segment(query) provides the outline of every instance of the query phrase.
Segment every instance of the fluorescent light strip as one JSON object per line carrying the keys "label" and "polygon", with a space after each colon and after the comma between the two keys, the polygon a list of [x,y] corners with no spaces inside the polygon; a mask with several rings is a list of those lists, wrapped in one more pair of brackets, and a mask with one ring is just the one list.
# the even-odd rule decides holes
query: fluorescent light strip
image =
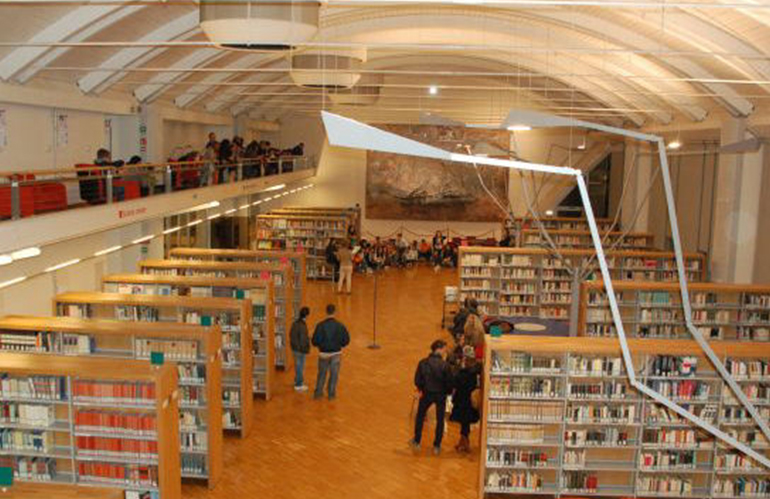
{"label": "fluorescent light strip", "polygon": [[10,255],[14,260],[20,260],[39,256],[41,253],[41,249],[38,247],[30,247],[26,248],[12,252]]}
{"label": "fluorescent light strip", "polygon": [[267,202],[268,202],[272,200],[274,198],[271,196],[269,197],[267,197],[262,201]]}
{"label": "fluorescent light strip", "polygon": [[11,255],[6,254],[4,255],[0,255],[0,266],[8,265],[14,261]]}
{"label": "fluorescent light strip", "polygon": [[203,219],[197,219],[197,220],[190,222],[185,226],[190,227],[198,225],[202,223],[203,221]]}
{"label": "fluorescent light strip", "polygon": [[213,220],[221,217],[222,215],[221,213],[217,213],[217,214],[212,215],[207,218],[209,220]]}
{"label": "fluorescent light strip", "polygon": [[149,235],[137,239],[132,241],[132,244],[140,244],[151,240],[155,237],[157,237],[154,235]]}
{"label": "fluorescent light strip", "polygon": [[17,284],[26,280],[27,278],[26,276],[22,276],[0,283],[0,289],[11,286]]}
{"label": "fluorescent light strip", "polygon": [[286,184],[277,184],[277,185],[269,187],[263,190],[262,192],[265,192],[276,191],[284,189],[286,186]]}
{"label": "fluorescent light strip", "polygon": [[117,245],[106,249],[95,252],[94,255],[96,257],[102,256],[119,250],[123,248],[123,246],[121,245]]}
{"label": "fluorescent light strip", "polygon": [[258,200],[254,202],[253,201],[252,206],[256,206],[262,203],[262,201],[260,200]]}
{"label": "fluorescent light strip", "polygon": [[228,210],[223,213],[226,215],[228,215],[236,212],[237,211],[234,207],[233,209]]}
{"label": "fluorescent light strip", "polygon": [[242,205],[238,208],[241,210],[244,210],[249,208],[252,205],[248,204],[244,204],[246,205]]}
{"label": "fluorescent light strip", "polygon": [[44,270],[44,272],[52,272],[71,266],[81,262],[82,261],[79,257],[75,259],[69,260],[59,264],[49,267]]}
{"label": "fluorescent light strip", "polygon": [[168,229],[167,229],[162,232],[163,235],[165,235],[179,231],[182,227],[180,226],[172,228]]}

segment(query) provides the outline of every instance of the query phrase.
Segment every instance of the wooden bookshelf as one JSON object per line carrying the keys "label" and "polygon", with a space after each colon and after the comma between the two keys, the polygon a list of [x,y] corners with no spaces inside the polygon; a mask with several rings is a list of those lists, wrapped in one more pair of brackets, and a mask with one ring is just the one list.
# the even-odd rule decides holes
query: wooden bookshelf
{"label": "wooden bookshelf", "polygon": [[287,340],[293,317],[293,284],[294,278],[291,263],[262,263],[240,262],[197,261],[189,260],[154,260],[150,259],[139,262],[140,273],[155,275],[202,276],[221,278],[247,278],[272,279],[274,286],[273,300],[275,305],[275,320],[274,324],[275,342],[275,353],[274,358],[276,366],[285,367],[287,363]]}
{"label": "wooden bookshelf", "polygon": [[202,276],[188,276],[141,274],[114,274],[103,277],[103,291],[108,292],[126,294],[141,294],[155,295],[228,297],[249,300],[252,305],[252,329],[253,379],[254,393],[264,396],[266,400],[272,399],[274,372],[266,366],[274,366],[275,352],[275,320],[276,312],[274,298],[274,285],[271,279],[253,278],[222,278]]}
{"label": "wooden bookshelf", "polygon": [[[753,497],[745,491],[756,485],[759,497],[766,497],[767,470],[641,393],[628,384],[617,339],[511,336],[497,338],[487,338],[479,483],[479,497],[562,496],[724,498]],[[770,446],[693,340],[628,340],[638,379],[649,387],[672,398],[732,436],[764,454],[770,453]],[[770,344],[719,342],[712,347],[765,417],[770,416],[764,385],[770,378]]]}
{"label": "wooden bookshelf", "polygon": [[[152,366],[146,361],[54,356],[2,352],[0,356],[0,402],[7,412],[14,406],[14,421],[5,415],[0,427],[14,445],[0,450],[0,464],[14,466],[17,481],[44,481],[62,485],[63,490],[73,494],[72,486],[114,487],[139,492],[152,492],[162,499],[181,499],[179,423],[177,373],[175,365]],[[25,462],[30,466],[34,458],[37,467],[35,476],[20,476]],[[120,472],[131,478],[118,480],[109,477]],[[108,456],[103,449],[110,449]]]}
{"label": "wooden bookshelf", "polygon": [[252,304],[248,299],[138,295],[91,292],[66,292],[53,297],[54,315],[81,318],[110,319],[137,322],[153,322],[207,325],[218,325],[222,331],[222,400],[223,426],[225,430],[238,431],[244,439],[250,432],[253,424],[252,365],[253,358],[248,349],[241,349],[245,345],[251,345],[252,331]]}
{"label": "wooden bookshelf", "polygon": [[[530,316],[554,319],[577,319],[577,311],[572,311],[573,301],[577,303],[579,289],[569,269],[576,268],[596,254],[593,250],[565,249],[560,251],[563,262],[547,249],[533,248],[460,247],[458,268],[460,300],[470,297],[476,298],[485,314],[501,316]],[[658,281],[675,280],[677,276],[674,253],[666,252],[621,250],[606,253],[607,262],[614,280],[653,280]],[[703,280],[705,264],[704,255],[690,253],[685,255],[688,280],[699,281]],[[595,275],[599,274],[594,258]]]}
{"label": "wooden bookshelf", "polygon": [[[770,286],[745,284],[688,283],[694,324],[707,339],[770,342]],[[680,291],[678,283],[622,281],[613,283],[627,336],[641,338],[673,338],[690,339],[691,335],[685,328]],[[615,337],[616,333],[610,313],[605,289],[602,280],[581,283],[578,334],[582,336]]]}
{"label": "wooden bookshelf", "polygon": [[349,217],[342,215],[336,215],[332,216],[308,214],[258,214],[255,238],[258,249],[272,250],[277,249],[307,252],[307,276],[312,279],[330,279],[333,275],[333,270],[326,262],[325,251],[330,239],[346,239],[349,222]]}
{"label": "wooden bookshelf", "polygon": [[95,487],[85,487],[74,485],[54,483],[23,483],[16,483],[2,494],[3,499],[47,499],[51,498],[62,499],[126,499],[126,495],[123,489],[112,488],[93,486]]}
{"label": "wooden bookshelf", "polygon": [[357,234],[361,234],[361,209],[354,207],[315,207],[293,206],[286,206],[269,211],[269,214],[286,215],[286,214],[301,215],[328,216],[344,216],[348,218],[349,222],[355,224]]}
{"label": "wooden bookshelf", "polygon": [[307,285],[307,274],[306,253],[297,251],[271,250],[214,249],[200,248],[174,248],[169,253],[169,257],[173,259],[203,260],[233,262],[243,262],[277,264],[291,263],[294,277],[293,284],[293,319],[297,318],[300,308],[306,303],[305,296]]}
{"label": "wooden bookshelf", "polygon": [[[539,219],[545,229],[554,230],[589,230],[587,219],[583,217],[570,217],[544,216]],[[609,218],[596,218],[597,228],[601,231],[605,231],[613,229],[613,220]],[[525,228],[537,228],[537,223],[532,217],[516,217],[516,222]],[[616,226],[614,230],[619,229]]]}
{"label": "wooden bookshelf", "polygon": [[164,352],[166,360],[177,365],[180,394],[179,403],[181,420],[187,424],[180,426],[181,458],[182,478],[206,479],[212,489],[221,476],[223,465],[222,445],[221,358],[222,335],[219,326],[207,327],[183,324],[130,322],[62,317],[7,316],[0,319],[0,350],[47,355],[69,355],[117,359],[148,360],[150,351]]}
{"label": "wooden bookshelf", "polygon": [[[606,249],[616,244],[622,236],[622,241],[615,249],[648,250],[654,247],[654,235],[646,232],[630,232],[626,234],[620,231],[605,231],[600,234],[608,239],[602,245]],[[560,248],[593,249],[593,241],[590,231],[586,230],[564,229],[548,229],[548,234],[556,246]],[[541,247],[548,248],[548,242],[543,238],[540,229],[522,229],[521,234],[521,247]]]}

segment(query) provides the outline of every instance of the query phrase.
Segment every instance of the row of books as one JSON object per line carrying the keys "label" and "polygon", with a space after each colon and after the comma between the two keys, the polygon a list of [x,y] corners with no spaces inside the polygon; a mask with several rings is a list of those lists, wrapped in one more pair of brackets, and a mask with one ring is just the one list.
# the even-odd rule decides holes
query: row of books
{"label": "row of books", "polygon": [[664,470],[675,469],[694,469],[696,465],[696,453],[693,451],[670,451],[647,452],[640,453],[639,461],[640,467],[647,469],[660,469]]}
{"label": "row of books", "polygon": [[625,398],[628,394],[628,386],[625,382],[611,381],[604,382],[582,383],[576,383],[572,382],[568,383],[567,393],[570,398],[579,399],[620,399]]}
{"label": "row of books", "polygon": [[7,451],[32,451],[40,453],[49,453],[54,447],[53,433],[37,430],[20,430],[0,428],[0,449]]}
{"label": "row of books", "polygon": [[619,423],[630,424],[636,423],[637,409],[635,405],[620,405],[616,404],[608,405],[592,405],[572,405],[567,408],[566,422],[577,423],[604,424],[610,423],[615,424]]}
{"label": "row of books", "polygon": [[158,487],[158,471],[157,466],[151,465],[125,464],[121,464],[97,462],[78,461],[77,466],[77,470],[81,480],[106,485],[126,486],[135,487]]}
{"label": "row of books", "polygon": [[163,353],[165,358],[170,361],[187,360],[196,360],[199,355],[199,342],[194,340],[168,340],[145,338],[137,338],[135,341],[135,355],[140,358],[149,358],[151,353],[156,352]]}
{"label": "row of books", "polygon": [[770,378],[770,362],[762,360],[754,360],[746,361],[729,358],[726,360],[724,365],[733,377],[741,379],[757,379]]}
{"label": "row of books", "polygon": [[131,412],[100,410],[77,410],[74,414],[74,423],[76,432],[106,432],[130,436],[152,436],[156,434],[157,428],[156,418],[154,414]]}
{"label": "row of books", "polygon": [[72,385],[73,399],[77,402],[86,402],[91,401],[103,403],[130,404],[144,404],[155,400],[155,385],[150,383],[126,382],[109,382],[97,380],[73,380]]}
{"label": "row of books", "polygon": [[489,447],[487,450],[487,464],[493,466],[533,467],[544,467],[548,465],[549,457],[547,453],[542,451],[537,450],[510,448],[505,448]]}
{"label": "row of books", "polygon": [[0,402],[0,423],[9,423],[42,428],[48,427],[55,423],[56,419],[54,407],[46,405],[34,404],[14,403]]}
{"label": "row of books", "polygon": [[558,359],[553,357],[539,357],[523,352],[493,350],[492,355],[492,373],[557,373],[561,371],[561,367]]}
{"label": "row of books", "polygon": [[608,447],[627,446],[629,443],[629,433],[623,428],[611,428],[595,429],[566,430],[564,434],[564,441],[566,446],[571,447]]}
{"label": "row of books", "polygon": [[544,442],[546,433],[543,425],[498,425],[492,424],[487,427],[487,436],[488,442],[507,442],[528,443],[535,444]]}
{"label": "row of books", "polygon": [[561,422],[563,416],[562,405],[555,403],[522,403],[513,401],[497,400],[491,400],[489,404],[489,420],[510,421],[553,422]]}
{"label": "row of books", "polygon": [[621,357],[584,357],[570,356],[568,359],[568,371],[571,375],[596,377],[613,376],[620,376],[623,372],[623,363]]}
{"label": "row of books", "polygon": [[206,432],[180,432],[180,445],[182,450],[186,452],[205,452],[208,447],[208,436]]}
{"label": "row of books", "polygon": [[16,377],[5,374],[0,374],[0,398],[5,399],[34,399],[55,401],[58,400],[66,400],[67,395],[66,380],[64,377],[42,376]]}
{"label": "row of books", "polygon": [[491,379],[490,395],[498,397],[531,398],[552,398],[557,397],[560,393],[560,386],[554,380],[547,378],[518,378],[496,377]]}
{"label": "row of books", "polygon": [[132,459],[139,461],[153,461],[157,460],[158,454],[158,445],[156,440],[140,440],[129,438],[118,438],[108,437],[79,435],[75,437],[75,443],[78,457],[89,456],[104,458],[107,461],[113,458]]}
{"label": "row of books", "polygon": [[684,400],[707,400],[711,393],[711,384],[703,381],[695,380],[653,380],[647,380],[647,385],[653,390],[666,397]]}
{"label": "row of books", "polygon": [[537,491],[541,489],[543,485],[543,477],[537,473],[526,471],[517,472],[496,470],[488,474],[486,480],[486,486],[488,490],[493,491]]}
{"label": "row of books", "polygon": [[206,404],[206,388],[202,386],[179,386],[179,397],[180,405],[195,407],[204,407]]}
{"label": "row of books", "polygon": [[43,457],[2,456],[0,456],[0,468],[9,468],[13,470],[14,478],[23,480],[44,481],[52,481],[56,475],[56,459]]}
{"label": "row of books", "polygon": [[644,493],[668,495],[673,495],[690,496],[693,491],[693,479],[680,476],[641,475],[637,479],[637,493]]}
{"label": "row of books", "polygon": [[180,463],[182,476],[189,476],[198,477],[207,475],[208,469],[206,457],[201,455],[191,455],[182,455]]}

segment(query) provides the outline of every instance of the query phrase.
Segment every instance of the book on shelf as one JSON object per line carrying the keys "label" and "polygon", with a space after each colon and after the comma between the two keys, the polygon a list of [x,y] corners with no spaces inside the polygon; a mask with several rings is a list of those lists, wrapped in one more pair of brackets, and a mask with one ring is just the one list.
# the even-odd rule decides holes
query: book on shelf
{"label": "book on shelf", "polygon": [[135,405],[146,405],[152,403],[155,399],[155,385],[150,383],[120,382],[113,382],[107,381],[75,379],[72,383],[72,388],[73,400],[76,402],[93,402]]}
{"label": "book on shelf", "polygon": [[0,374],[0,398],[7,400],[10,399],[30,399],[52,401],[64,401],[67,397],[66,380],[64,377],[52,376],[36,376],[22,377],[12,376],[8,374]]}
{"label": "book on shelf", "polygon": [[81,432],[98,432],[125,435],[139,437],[151,437],[157,435],[157,426],[155,414],[109,410],[93,410],[79,409],[74,412],[74,425],[76,433]]}
{"label": "book on shelf", "polygon": [[12,456],[0,456],[0,467],[11,469],[15,479],[40,482],[48,482],[53,480],[57,475],[56,459],[52,458],[42,457]]}

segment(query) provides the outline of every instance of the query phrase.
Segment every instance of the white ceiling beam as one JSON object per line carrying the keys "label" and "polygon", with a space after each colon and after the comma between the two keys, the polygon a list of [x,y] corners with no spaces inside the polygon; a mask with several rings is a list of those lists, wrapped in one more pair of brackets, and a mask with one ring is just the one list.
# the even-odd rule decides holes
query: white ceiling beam
{"label": "white ceiling beam", "polygon": [[[217,88],[217,84],[223,83],[233,78],[233,75],[228,73],[211,74],[205,78],[197,85],[191,87],[175,99],[176,106],[183,108],[188,107],[202,98],[209,92]],[[242,69],[256,66],[270,58],[270,55],[264,54],[248,54],[225,66],[225,68],[236,69]]]}
{"label": "white ceiling beam", "polygon": [[[121,9],[123,3],[129,0],[123,2],[106,5],[88,5],[75,8],[34,35],[28,42],[35,43],[52,43],[64,41],[88,27],[92,23],[109,14]],[[41,46],[20,47],[13,50],[0,61],[0,78],[7,81],[48,51],[51,47]]]}
{"label": "white ceiling beam", "polygon": [[[134,90],[134,96],[139,102],[146,103],[156,99],[169,88],[168,84],[185,77],[186,73],[172,72],[167,73],[161,73],[150,79],[148,83],[141,86]],[[173,64],[171,68],[178,69],[195,68],[212,62],[227,55],[227,52],[220,49],[210,48],[195,51]]]}
{"label": "white ceiling beam", "polygon": [[[147,4],[134,4],[115,10],[97,21],[82,29],[67,39],[66,41],[77,43],[83,41],[104,30],[125,18],[147,7]],[[16,76],[16,80],[21,83],[25,83],[35,76],[39,71],[72,49],[74,47],[55,47],[36,59]]]}
{"label": "white ceiling beam", "polygon": [[[76,85],[85,93],[99,93],[123,76],[122,72],[107,68],[118,68],[136,67],[166,50],[165,48],[138,47],[123,49],[114,54],[99,66],[106,69],[91,72],[79,79]],[[171,40],[192,34],[198,29],[199,14],[196,9],[169,22],[138,39],[142,41],[160,41]]]}

